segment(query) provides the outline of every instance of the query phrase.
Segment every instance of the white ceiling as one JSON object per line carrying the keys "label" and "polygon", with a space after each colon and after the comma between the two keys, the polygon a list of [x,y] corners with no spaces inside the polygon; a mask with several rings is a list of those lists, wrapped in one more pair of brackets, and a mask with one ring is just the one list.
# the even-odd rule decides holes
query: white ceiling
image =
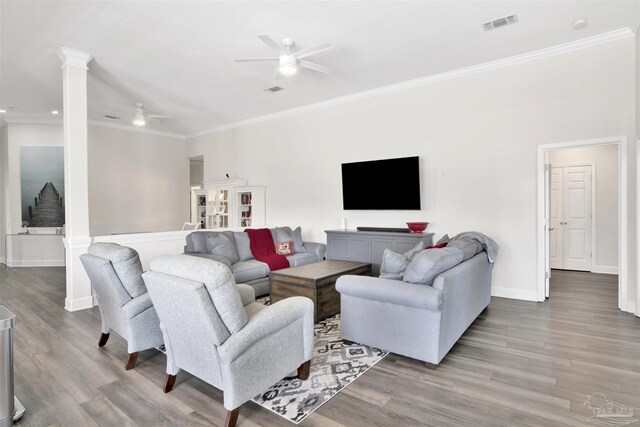
{"label": "white ceiling", "polygon": [[[96,57],[89,65],[89,114],[91,119],[127,125],[125,120],[113,121],[102,117],[109,112],[133,113],[135,102],[144,102],[148,113],[176,115],[176,119],[152,123],[150,127],[156,130],[187,134],[308,104],[545,48],[627,27],[635,29],[638,18],[638,1],[513,1],[327,1],[323,2],[227,1],[205,2],[65,1],[1,1],[0,6],[0,107],[17,107],[3,116],[8,119],[51,119],[50,109],[62,109],[61,70],[55,50],[62,45],[87,52]],[[275,81],[275,63],[234,63],[233,58],[271,56],[271,50],[257,38],[257,34],[266,34],[278,41],[284,37],[293,37],[300,48],[327,41],[333,43],[336,48],[307,58],[335,69],[334,73],[327,75],[303,69],[294,77]],[[518,15],[518,24],[484,32],[481,23],[514,13]],[[590,24],[582,30],[573,29],[573,21],[586,18]],[[287,90],[271,94],[262,90],[276,84]]]}

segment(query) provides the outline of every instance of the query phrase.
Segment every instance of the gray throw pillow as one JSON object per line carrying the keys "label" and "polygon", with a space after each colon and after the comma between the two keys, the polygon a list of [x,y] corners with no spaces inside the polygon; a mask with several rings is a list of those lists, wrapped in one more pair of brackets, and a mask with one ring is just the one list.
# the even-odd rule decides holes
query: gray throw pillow
{"label": "gray throw pillow", "polygon": [[431,285],[436,277],[441,273],[450,269],[461,262],[463,258],[463,252],[459,248],[446,246],[445,248],[436,248],[420,252],[411,262],[407,267],[403,276],[403,281],[413,283]]}
{"label": "gray throw pillow", "polygon": [[436,245],[443,243],[447,243],[451,240],[450,239],[448,235],[449,234],[445,234],[444,236],[439,239],[436,243]]}
{"label": "gray throw pillow", "polygon": [[238,255],[240,261],[244,261],[254,259],[254,257],[251,251],[249,235],[245,232],[234,232],[233,234],[236,247]]}
{"label": "gray throw pillow", "polygon": [[226,235],[222,234],[218,234],[217,236],[209,236],[207,240],[208,252],[214,255],[218,255],[228,259],[231,264],[237,263],[239,259],[234,246],[230,239]]}
{"label": "gray throw pillow", "polygon": [[475,241],[464,239],[459,239],[461,240],[450,241],[446,247],[455,247],[459,249],[463,252],[463,262],[471,258],[482,250],[482,245]]}
{"label": "gray throw pillow", "polygon": [[294,241],[294,253],[305,253],[306,249],[304,248],[301,233],[301,227],[299,226],[292,231],[290,227],[277,227],[275,230],[276,241],[274,243],[290,241]]}
{"label": "gray throw pillow", "polygon": [[380,278],[396,280],[402,280],[404,272],[414,256],[424,249],[424,244],[421,240],[415,247],[403,254],[396,253],[387,248],[384,251],[380,271]]}

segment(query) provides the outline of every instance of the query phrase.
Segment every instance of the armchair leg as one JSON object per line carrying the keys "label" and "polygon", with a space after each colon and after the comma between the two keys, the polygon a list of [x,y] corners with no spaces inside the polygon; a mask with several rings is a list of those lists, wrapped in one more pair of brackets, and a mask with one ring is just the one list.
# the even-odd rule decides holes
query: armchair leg
{"label": "armchair leg", "polygon": [[165,380],[164,389],[164,393],[168,393],[172,390],[176,380],[176,375],[173,375],[167,374]]}
{"label": "armchair leg", "polygon": [[228,410],[224,427],[235,427],[237,422],[238,417],[240,408],[239,407],[232,410]]}
{"label": "armchair leg", "polygon": [[297,378],[302,380],[306,380],[309,378],[310,372],[310,368],[311,360],[305,362],[298,367],[297,374]]}
{"label": "armchair leg", "polygon": [[439,367],[438,366],[437,364],[433,364],[428,362],[424,362],[426,367],[429,369],[434,370],[435,370]]}
{"label": "armchair leg", "polygon": [[98,344],[99,347],[103,347],[107,342],[110,336],[110,334],[108,333],[101,333],[101,335]]}
{"label": "armchair leg", "polygon": [[129,356],[128,360],[125,366],[126,371],[127,370],[129,370],[133,369],[136,363],[138,356],[138,352],[133,352],[135,353],[130,353]]}

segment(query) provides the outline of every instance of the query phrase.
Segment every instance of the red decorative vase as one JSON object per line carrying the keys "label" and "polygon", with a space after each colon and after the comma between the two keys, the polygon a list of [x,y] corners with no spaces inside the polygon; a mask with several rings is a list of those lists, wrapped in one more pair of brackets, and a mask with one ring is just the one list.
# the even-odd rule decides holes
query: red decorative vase
{"label": "red decorative vase", "polygon": [[428,227],[429,223],[430,222],[408,222],[406,223],[412,234],[421,234]]}

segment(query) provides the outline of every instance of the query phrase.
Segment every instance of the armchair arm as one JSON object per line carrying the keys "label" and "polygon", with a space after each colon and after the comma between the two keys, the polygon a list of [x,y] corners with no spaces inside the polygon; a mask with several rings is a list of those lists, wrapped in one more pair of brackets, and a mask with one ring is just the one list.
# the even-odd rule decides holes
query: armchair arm
{"label": "armchair arm", "polygon": [[247,307],[246,306],[250,304],[255,302],[255,291],[253,287],[249,285],[243,284],[236,284],[236,286],[241,298],[243,306]]}
{"label": "armchair arm", "polygon": [[336,289],[339,293],[355,297],[422,309],[427,309],[433,311],[440,311],[442,306],[442,292],[428,285],[407,283],[402,281],[378,278],[366,276],[346,275],[340,277],[336,283]]}
{"label": "armchair arm", "polygon": [[[228,365],[240,357],[253,345],[279,331],[299,319],[303,319],[305,360],[310,360],[313,346],[313,317],[314,309],[313,302],[305,297],[290,297],[269,306],[254,315],[246,325],[239,331],[231,335],[218,349],[221,365]],[[286,346],[288,343],[277,343],[278,347]]]}
{"label": "armchair arm", "polygon": [[322,261],[326,249],[326,245],[321,243],[311,242],[305,242],[304,241],[303,246],[307,252],[311,253],[315,253],[318,258],[318,261]]}
{"label": "armchair arm", "polygon": [[148,292],[147,292],[134,298],[122,306],[122,310],[124,314],[127,319],[132,319],[153,306],[152,301]]}

